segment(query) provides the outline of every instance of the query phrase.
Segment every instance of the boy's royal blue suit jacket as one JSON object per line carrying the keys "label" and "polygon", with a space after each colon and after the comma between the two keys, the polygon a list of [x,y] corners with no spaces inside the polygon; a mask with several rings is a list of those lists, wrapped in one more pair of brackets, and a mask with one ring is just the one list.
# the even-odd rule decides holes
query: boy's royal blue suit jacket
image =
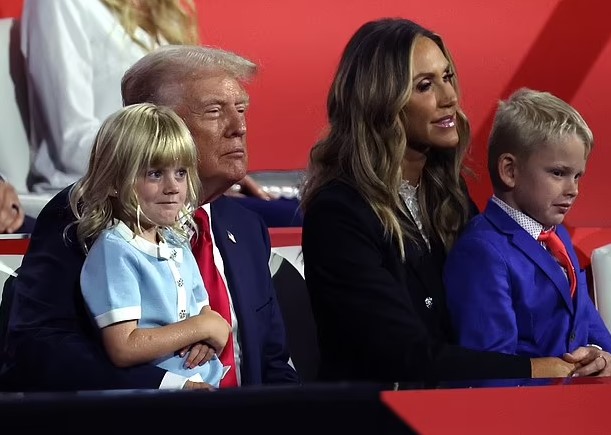
{"label": "boy's royal blue suit jacket", "polygon": [[576,272],[578,282],[575,299],[571,299],[569,283],[564,271],[549,252],[511,217],[490,200],[484,212],[471,220],[451,250],[446,261],[444,275],[447,292],[447,300],[453,324],[461,345],[480,350],[491,350],[534,357],[542,356],[558,356],[588,344],[597,344],[607,351],[611,350],[611,336],[595,307],[589,295],[585,272],[580,269],[578,259],[567,230],[563,225],[558,225],[556,231],[566,248]]}

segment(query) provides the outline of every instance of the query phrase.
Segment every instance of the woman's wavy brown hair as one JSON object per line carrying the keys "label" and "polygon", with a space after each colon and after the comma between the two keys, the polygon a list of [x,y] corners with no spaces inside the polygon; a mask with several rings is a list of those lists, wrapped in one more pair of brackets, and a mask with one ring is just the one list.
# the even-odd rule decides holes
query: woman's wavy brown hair
{"label": "woman's wavy brown hair", "polygon": [[[455,72],[453,61],[440,36],[407,19],[387,18],[365,23],[351,38],[343,53],[328,96],[327,105],[329,128],[326,136],[311,149],[308,171],[302,190],[302,207],[305,212],[311,200],[324,185],[333,180],[344,181],[356,188],[370,205],[382,223],[386,235],[397,242],[401,255],[405,259],[405,239],[415,243],[420,239],[414,226],[405,225],[401,216],[408,214],[399,194],[402,177],[401,165],[410,140],[407,133],[410,120],[407,116],[406,107],[412,92],[412,62],[414,43],[418,37],[428,37],[436,43],[449,61],[451,70]],[[469,122],[459,108],[456,115],[459,142],[456,148],[449,150],[430,149],[420,182],[418,195],[424,231],[441,242],[447,251],[469,218],[469,202],[461,175],[470,137]],[[451,81],[458,94],[458,86],[455,74]]]}

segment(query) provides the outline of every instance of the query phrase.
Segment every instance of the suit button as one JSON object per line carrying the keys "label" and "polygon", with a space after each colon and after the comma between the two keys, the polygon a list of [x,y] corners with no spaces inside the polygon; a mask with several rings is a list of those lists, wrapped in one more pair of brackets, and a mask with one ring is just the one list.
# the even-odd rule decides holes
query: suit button
{"label": "suit button", "polygon": [[432,309],[433,305],[433,301],[432,297],[428,297],[426,298],[425,299],[425,304],[426,308],[431,309]]}
{"label": "suit button", "polygon": [[575,332],[573,332],[575,331],[571,332],[569,339],[571,343],[572,342],[575,340],[576,336]]}

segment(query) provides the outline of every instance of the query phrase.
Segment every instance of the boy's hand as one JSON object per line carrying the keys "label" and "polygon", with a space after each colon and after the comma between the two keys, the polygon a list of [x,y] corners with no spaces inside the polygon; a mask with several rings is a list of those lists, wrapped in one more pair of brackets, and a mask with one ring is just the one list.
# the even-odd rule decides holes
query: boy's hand
{"label": "boy's hand", "polygon": [[592,375],[597,376],[611,376],[611,354],[608,353],[593,346],[585,346],[577,349],[571,353],[564,354],[563,359],[568,362],[572,363],[576,365],[576,369],[573,371],[572,376],[579,377]]}

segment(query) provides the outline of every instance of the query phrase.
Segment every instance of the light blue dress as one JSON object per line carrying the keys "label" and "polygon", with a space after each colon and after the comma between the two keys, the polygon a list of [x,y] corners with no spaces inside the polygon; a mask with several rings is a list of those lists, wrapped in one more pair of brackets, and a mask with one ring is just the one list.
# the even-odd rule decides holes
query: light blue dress
{"label": "light blue dress", "polygon": [[[208,295],[191,249],[169,237],[166,242],[154,244],[134,234],[122,221],[102,232],[91,248],[81,272],[81,287],[85,301],[98,327],[102,328],[115,323],[137,319],[139,328],[159,327],[180,321],[190,316],[199,314],[202,307],[209,305]],[[184,368],[185,359],[176,355],[167,355],[150,363],[194,381],[202,381],[218,387],[223,371],[221,361],[216,356],[207,363],[192,369]]]}

